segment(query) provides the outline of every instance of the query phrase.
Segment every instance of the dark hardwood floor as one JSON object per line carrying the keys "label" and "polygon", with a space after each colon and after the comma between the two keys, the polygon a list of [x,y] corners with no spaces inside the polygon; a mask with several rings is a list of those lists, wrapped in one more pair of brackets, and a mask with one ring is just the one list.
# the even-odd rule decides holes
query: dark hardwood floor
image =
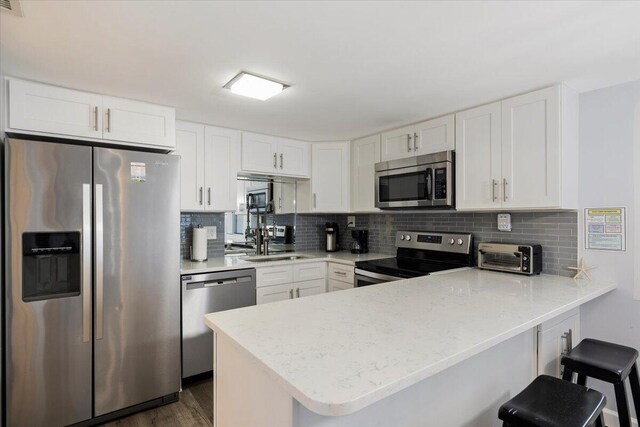
{"label": "dark hardwood floor", "polygon": [[180,400],[177,402],[142,412],[104,424],[105,427],[141,427],[145,426],[178,427],[211,427],[213,420],[213,399],[212,392],[213,390],[212,379],[206,379],[201,381],[185,386],[180,394]]}

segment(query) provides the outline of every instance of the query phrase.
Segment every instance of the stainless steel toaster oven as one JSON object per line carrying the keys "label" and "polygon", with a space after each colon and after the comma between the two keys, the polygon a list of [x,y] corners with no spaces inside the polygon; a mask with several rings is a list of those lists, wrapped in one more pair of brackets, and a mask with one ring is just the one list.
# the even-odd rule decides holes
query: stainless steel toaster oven
{"label": "stainless steel toaster oven", "polygon": [[542,272],[542,247],[538,244],[517,244],[489,243],[481,242],[478,247],[478,267],[482,269],[507,272],[530,275],[539,274]]}

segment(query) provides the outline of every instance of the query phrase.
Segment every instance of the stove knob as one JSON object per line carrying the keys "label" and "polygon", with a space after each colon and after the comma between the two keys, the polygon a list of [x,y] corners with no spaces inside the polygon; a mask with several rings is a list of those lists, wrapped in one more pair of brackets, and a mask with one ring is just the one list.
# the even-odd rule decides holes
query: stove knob
{"label": "stove knob", "polygon": [[400,238],[401,240],[405,240],[405,235],[401,235]]}
{"label": "stove knob", "polygon": [[405,241],[410,241],[411,240],[411,236],[409,235],[407,235],[405,239],[407,240]]}
{"label": "stove knob", "polygon": [[450,245],[454,245],[455,241],[452,237],[451,239],[448,240],[450,241],[448,241]]}
{"label": "stove knob", "polygon": [[457,240],[457,244],[461,246],[461,244],[462,246],[464,242],[462,238],[460,238]]}

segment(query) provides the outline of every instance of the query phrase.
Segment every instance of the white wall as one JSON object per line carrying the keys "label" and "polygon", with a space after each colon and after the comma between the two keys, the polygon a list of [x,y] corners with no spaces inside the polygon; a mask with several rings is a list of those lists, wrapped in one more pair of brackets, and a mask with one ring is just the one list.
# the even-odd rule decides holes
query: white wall
{"label": "white wall", "polygon": [[[579,255],[584,257],[586,262],[597,267],[593,272],[594,277],[617,282],[619,289],[584,306],[581,311],[582,336],[595,338],[627,345],[640,350],[640,301],[633,299],[634,283],[634,251],[640,251],[640,242],[634,242],[634,167],[640,169],[640,163],[634,163],[634,143],[640,146],[640,135],[634,135],[634,129],[638,129],[640,119],[636,112],[640,107],[640,80],[633,82],[582,94],[580,98],[580,114],[579,195],[581,208],[592,207],[627,206],[627,253],[618,253],[584,250],[584,232],[582,211],[579,216]],[[608,408],[615,410],[615,396],[611,386],[593,380],[589,385],[607,394]]]}

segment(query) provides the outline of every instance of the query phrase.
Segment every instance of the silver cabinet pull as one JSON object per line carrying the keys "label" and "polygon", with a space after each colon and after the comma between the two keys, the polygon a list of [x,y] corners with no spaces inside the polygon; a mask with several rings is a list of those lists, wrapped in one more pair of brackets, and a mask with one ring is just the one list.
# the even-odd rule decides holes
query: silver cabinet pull
{"label": "silver cabinet pull", "polygon": [[280,153],[280,169],[283,169],[283,155],[284,154]]}
{"label": "silver cabinet pull", "polygon": [[277,168],[277,153],[274,153],[273,156],[273,167],[276,168]]}
{"label": "silver cabinet pull", "polygon": [[211,189],[209,186],[207,192],[207,203],[210,207],[211,203]]}
{"label": "silver cabinet pull", "polygon": [[[569,331],[564,333],[561,337],[561,340],[565,343],[562,348],[561,351],[561,355],[563,356],[568,354],[572,349],[573,348],[572,343],[572,329],[569,329]],[[565,369],[564,365],[560,364],[560,376],[564,375],[564,369]],[[560,357],[559,360],[561,359]]]}
{"label": "silver cabinet pull", "polygon": [[290,299],[293,299],[293,289],[290,289],[289,294],[290,292]]}
{"label": "silver cabinet pull", "polygon": [[414,142],[413,147],[414,145],[414,151],[417,151],[418,149],[417,143],[418,135],[417,133],[414,133]]}
{"label": "silver cabinet pull", "polygon": [[200,187],[199,192],[199,205],[202,205],[203,203],[203,187]]}
{"label": "silver cabinet pull", "polygon": [[411,152],[412,149],[411,142],[412,137],[409,133],[408,137],[408,141],[407,144],[408,152]]}
{"label": "silver cabinet pull", "polygon": [[300,296],[300,290],[298,287],[296,290],[296,297],[299,298]]}
{"label": "silver cabinet pull", "polygon": [[111,132],[110,119],[111,121],[110,116],[111,118],[110,108],[107,108],[106,113],[106,118],[105,131],[107,132]]}
{"label": "silver cabinet pull", "polygon": [[98,107],[96,106],[95,105],[93,113],[94,123],[93,127],[95,131],[98,131]]}
{"label": "silver cabinet pull", "polygon": [[316,193],[313,193],[313,206],[315,209],[317,205],[316,201],[317,203]]}
{"label": "silver cabinet pull", "polygon": [[506,178],[503,178],[503,201],[507,201],[507,182]]}
{"label": "silver cabinet pull", "polygon": [[97,183],[95,186],[95,284],[96,300],[95,339],[99,340],[103,339],[104,296],[104,286],[103,281],[104,277],[103,254],[103,236],[104,232],[103,225],[103,186]]}
{"label": "silver cabinet pull", "polygon": [[496,192],[497,181],[494,179],[492,179],[492,201],[495,202],[497,201]]}
{"label": "silver cabinet pull", "polygon": [[82,239],[82,258],[81,262],[82,274],[81,284],[82,288],[82,342],[89,342],[90,338],[91,314],[91,293],[90,295],[91,282],[91,188],[90,184],[82,184]]}
{"label": "silver cabinet pull", "polygon": [[343,276],[346,276],[347,273],[342,271],[335,271],[335,274]]}
{"label": "silver cabinet pull", "polygon": [[279,197],[279,209],[282,209],[282,197]]}

